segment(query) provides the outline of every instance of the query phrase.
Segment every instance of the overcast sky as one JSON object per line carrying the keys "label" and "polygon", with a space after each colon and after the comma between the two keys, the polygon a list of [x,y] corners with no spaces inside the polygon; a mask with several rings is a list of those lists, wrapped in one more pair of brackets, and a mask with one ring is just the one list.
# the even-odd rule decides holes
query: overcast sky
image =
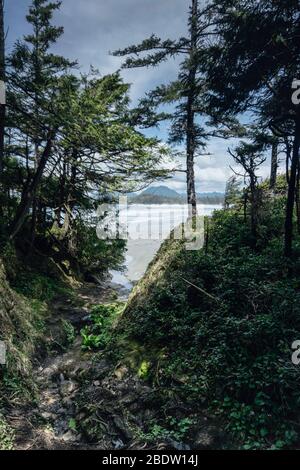
{"label": "overcast sky", "polygon": [[[55,15],[55,23],[64,26],[65,32],[55,49],[60,53],[71,59],[77,59],[83,72],[89,71],[90,64],[99,69],[103,75],[117,70],[121,64],[121,59],[113,57],[108,52],[139,42],[154,33],[163,38],[175,38],[185,34],[189,0],[63,0],[61,10]],[[199,157],[196,169],[197,191],[201,192],[214,191],[223,191],[227,180],[231,173],[229,166],[231,161],[227,153],[227,147],[235,143],[214,138],[208,145],[208,150],[213,156]],[[131,97],[134,104],[146,92],[162,82],[166,83],[176,77],[177,63],[172,59],[160,67],[152,69],[141,69],[122,72],[125,80],[132,84]],[[5,0],[6,25],[8,29],[7,44],[8,49],[13,45],[14,41],[28,31],[25,16],[31,0]],[[179,191],[185,191],[185,175],[179,172],[172,180],[168,180],[166,184]],[[153,134],[166,141],[167,133],[165,128],[153,130]],[[268,166],[262,169],[262,176],[268,176]]]}

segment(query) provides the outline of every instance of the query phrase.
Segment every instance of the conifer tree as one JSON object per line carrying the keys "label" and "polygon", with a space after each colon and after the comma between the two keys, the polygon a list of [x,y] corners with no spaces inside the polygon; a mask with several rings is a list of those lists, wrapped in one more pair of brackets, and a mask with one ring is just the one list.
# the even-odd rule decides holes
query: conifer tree
{"label": "conifer tree", "polygon": [[[140,185],[146,184],[161,176],[166,176],[166,171],[160,168],[162,156],[167,152],[155,139],[146,138],[132,125],[129,108],[128,85],[123,83],[119,75],[115,74],[100,78],[95,70],[88,76],[77,77],[71,74],[71,68],[77,64],[51,52],[51,47],[61,36],[63,29],[52,25],[53,13],[60,7],[60,2],[51,3],[45,0],[33,0],[27,18],[33,32],[17,43],[9,59],[9,111],[10,133],[9,155],[17,159],[19,179],[15,186],[19,196],[15,201],[16,208],[9,230],[11,239],[16,238],[22,228],[27,235],[30,221],[29,245],[33,246],[36,232],[43,236],[51,223],[60,228],[63,223],[70,250],[75,254],[74,229],[74,219],[82,210],[89,211],[100,199],[101,191],[124,191]],[[7,176],[7,191],[11,184]]]}
{"label": "conifer tree", "polygon": [[[0,0],[0,81],[3,88],[2,92],[4,93],[5,89],[5,43],[4,20],[4,1]],[[4,156],[4,144],[5,122],[5,109],[6,107],[4,102],[0,104],[0,181],[2,176]]]}
{"label": "conifer tree", "polygon": [[[189,33],[187,37],[182,37],[176,40],[162,40],[154,35],[139,44],[114,52],[115,56],[129,56],[122,67],[127,68],[156,66],[175,56],[183,56],[180,66],[177,79],[166,86],[164,85],[158,87],[147,95],[145,99],[141,100],[140,106],[135,117],[141,125],[148,127],[156,124],[162,120],[169,119],[172,121],[169,142],[174,143],[185,144],[187,185],[187,198],[190,209],[190,216],[197,215],[194,165],[195,159],[205,147],[205,143],[209,133],[199,122],[199,117],[204,114],[204,107],[203,98],[204,84],[199,65],[199,57],[201,53],[201,43],[204,39],[210,26],[210,22],[203,23],[202,18],[205,10],[200,10],[198,0],[192,0],[188,21]],[[170,114],[164,112],[158,113],[156,108],[166,104],[172,104],[176,107],[174,113]]]}
{"label": "conifer tree", "polygon": [[228,209],[239,201],[241,197],[241,181],[239,181],[236,175],[232,175],[228,180],[226,184],[224,200],[224,207],[226,210]]}
{"label": "conifer tree", "polygon": [[12,125],[13,138],[11,152],[18,148],[18,153],[25,159],[28,170],[28,179],[22,193],[21,201],[11,228],[11,234],[12,238],[18,233],[31,206],[32,206],[32,230],[35,230],[36,217],[37,193],[46,165],[51,155],[53,144],[62,122],[59,113],[65,82],[63,78],[71,67],[76,65],[68,60],[51,52],[51,47],[60,37],[63,33],[63,28],[52,25],[53,13],[60,8],[60,2],[50,2],[46,0],[32,0],[27,19],[32,28],[32,33],[24,37],[24,41],[18,41],[9,59],[9,76],[10,121]]}
{"label": "conifer tree", "polygon": [[300,143],[300,105],[292,103],[292,83],[298,78],[300,69],[299,52],[299,0],[291,0],[287,2],[283,0],[251,0],[247,1],[213,0],[207,21],[213,21],[215,26],[211,32],[212,41],[206,52],[205,66],[209,93],[208,106],[224,118],[229,114],[254,110],[268,118],[270,128],[276,136],[293,140],[289,172],[285,227],[285,253],[289,258],[292,254],[293,224]]}

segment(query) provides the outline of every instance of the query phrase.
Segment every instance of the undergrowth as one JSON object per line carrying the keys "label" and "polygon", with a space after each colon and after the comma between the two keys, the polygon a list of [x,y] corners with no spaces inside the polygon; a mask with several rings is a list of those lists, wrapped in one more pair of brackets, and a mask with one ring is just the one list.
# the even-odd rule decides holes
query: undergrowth
{"label": "undergrowth", "polygon": [[116,320],[124,309],[124,305],[121,303],[115,303],[111,304],[107,304],[94,306],[91,311],[91,325],[87,325],[81,330],[82,342],[82,349],[92,351],[90,350],[105,349],[111,341],[113,330]]}
{"label": "undergrowth", "polygon": [[4,417],[0,414],[0,451],[4,451],[11,450],[13,449],[14,435],[13,431],[10,427],[6,422]]}
{"label": "undergrowth", "polygon": [[219,417],[227,430],[242,447],[248,449],[279,449],[296,446],[300,438],[298,411],[300,400],[300,377],[298,368],[291,363],[292,342],[300,338],[300,261],[299,238],[295,242],[295,254],[293,260],[284,259],[282,232],[284,212],[284,198],[265,199],[260,216],[260,229],[257,247],[253,248],[249,224],[238,208],[216,212],[210,222],[209,243],[203,250],[188,252],[181,241],[169,240],[165,242],[144,278],[136,287],[118,324],[114,345],[125,361],[129,350],[119,345],[137,341],[152,356],[151,365],[141,371],[139,366],[135,369],[167,394],[174,392],[190,405],[199,408],[204,407]]}

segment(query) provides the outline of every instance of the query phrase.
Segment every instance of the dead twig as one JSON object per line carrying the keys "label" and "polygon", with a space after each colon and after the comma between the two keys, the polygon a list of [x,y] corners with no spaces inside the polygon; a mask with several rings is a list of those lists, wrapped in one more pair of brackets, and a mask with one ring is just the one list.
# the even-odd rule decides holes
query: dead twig
{"label": "dead twig", "polygon": [[205,295],[216,302],[221,303],[222,303],[221,299],[218,298],[207,292],[203,289],[198,286],[197,286],[189,281],[182,277],[183,281],[190,285],[191,286],[198,290]]}

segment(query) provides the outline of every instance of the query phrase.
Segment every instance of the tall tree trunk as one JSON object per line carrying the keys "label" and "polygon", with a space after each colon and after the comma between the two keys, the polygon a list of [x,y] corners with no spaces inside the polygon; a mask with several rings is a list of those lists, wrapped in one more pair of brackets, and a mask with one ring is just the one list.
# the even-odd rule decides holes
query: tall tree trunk
{"label": "tall tree trunk", "polygon": [[275,144],[275,141],[272,145],[271,167],[270,182],[270,189],[272,190],[275,188],[277,179],[278,161],[278,143],[276,142]]}
{"label": "tall tree trunk", "polygon": [[290,176],[289,172],[289,168],[291,157],[291,146],[289,142],[288,138],[285,138],[286,156],[285,164],[286,168],[286,180],[288,184],[289,182]]}
{"label": "tall tree trunk", "polygon": [[257,178],[255,174],[255,170],[254,169],[249,173],[250,181],[251,205],[250,210],[251,208],[251,227],[252,245],[254,249],[257,245],[258,235],[258,222],[260,203],[259,193],[259,189],[257,186]]}
{"label": "tall tree trunk", "polygon": [[66,164],[67,163],[63,162],[62,171],[59,182],[59,191],[58,204],[54,211],[55,212],[55,216],[53,224],[53,229],[57,229],[61,228],[61,218],[62,210],[65,200],[65,195],[66,175]]}
{"label": "tall tree trunk", "polygon": [[46,165],[51,153],[52,145],[52,138],[49,138],[47,142],[46,146],[41,156],[37,170],[31,182],[28,184],[23,193],[22,198],[15,217],[10,230],[10,239],[14,239],[19,232],[23,225],[26,217],[33,202],[35,197],[36,191],[40,183]]}
{"label": "tall tree trunk", "polygon": [[296,187],[296,202],[297,220],[297,224],[298,234],[300,234],[300,161],[298,160],[297,178]]}
{"label": "tall tree trunk", "polygon": [[244,224],[248,223],[247,222],[247,210],[248,194],[248,188],[244,189],[243,198],[243,212]]}
{"label": "tall tree trunk", "polygon": [[30,231],[30,244],[28,254],[28,258],[30,258],[32,254],[33,249],[35,242],[36,233],[37,219],[37,200],[35,196],[34,197],[33,199],[32,210],[31,224]]}
{"label": "tall tree trunk", "polygon": [[[0,0],[0,80],[4,95],[5,95],[5,42],[4,23],[4,0]],[[0,102],[0,182],[2,177],[4,156],[4,144],[5,122],[5,96],[4,97],[4,102]]]}
{"label": "tall tree trunk", "polygon": [[[77,174],[77,167],[76,163],[77,159],[77,151],[73,149],[72,160],[73,162],[71,168],[70,191],[70,201],[69,206],[71,215],[72,215],[74,206],[75,204],[75,186]],[[75,224],[75,218],[71,217],[70,231],[68,235],[68,246],[69,252],[72,256],[76,257],[76,247],[77,249],[76,242],[76,238],[75,227],[74,222]]]}
{"label": "tall tree trunk", "polygon": [[198,4],[198,0],[192,0],[191,31],[190,69],[188,80],[187,118],[187,129],[186,134],[187,148],[186,146],[187,154],[187,194],[189,209],[189,217],[193,217],[197,215],[197,202],[195,184],[194,162],[196,146],[195,119],[195,110],[194,108],[196,96],[196,85],[197,63],[195,59],[197,48],[197,24]]}
{"label": "tall tree trunk", "polygon": [[66,201],[64,205],[65,211],[64,223],[62,229],[62,237],[66,239],[67,243],[68,251],[74,258],[76,255],[76,242],[75,223],[75,219],[73,215],[73,211],[75,203],[75,186],[77,175],[77,164],[76,166],[77,158],[77,151],[73,148],[72,155],[72,161],[71,168],[70,179],[67,186],[67,194]]}
{"label": "tall tree trunk", "polygon": [[291,257],[292,253],[293,227],[293,219],[295,199],[296,190],[296,186],[297,170],[299,162],[300,135],[300,116],[297,116],[292,156],[290,173],[288,189],[287,204],[286,209],[285,232],[285,254],[287,257]]}

